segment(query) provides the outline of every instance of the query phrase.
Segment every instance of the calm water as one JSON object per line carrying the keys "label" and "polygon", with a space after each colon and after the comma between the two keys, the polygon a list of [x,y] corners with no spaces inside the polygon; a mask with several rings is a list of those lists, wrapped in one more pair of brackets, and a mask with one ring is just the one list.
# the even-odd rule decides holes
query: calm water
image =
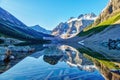
{"label": "calm water", "polygon": [[[32,46],[28,46],[35,49],[35,52],[33,53],[28,53],[22,52],[16,53],[19,57],[19,55],[24,55],[20,58],[15,59],[17,60],[12,60],[6,65],[0,65],[1,72],[2,71],[6,71],[0,74],[0,80],[106,80],[104,79],[113,80],[120,80],[119,65],[119,59],[118,61],[116,57],[114,60],[114,57],[110,59],[106,58],[106,55],[102,55],[102,54],[85,47],[82,46],[78,48],[76,48],[66,45],[57,45],[59,46],[52,45],[42,47],[44,46],[42,45],[37,45]],[[14,53],[16,52],[12,52]]]}

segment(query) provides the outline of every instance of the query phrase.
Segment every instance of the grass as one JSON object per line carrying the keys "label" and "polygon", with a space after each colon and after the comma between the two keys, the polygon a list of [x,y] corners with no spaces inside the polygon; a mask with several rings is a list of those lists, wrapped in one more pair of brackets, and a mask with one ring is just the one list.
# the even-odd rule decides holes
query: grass
{"label": "grass", "polygon": [[82,36],[91,35],[98,33],[102,31],[110,25],[105,25],[103,26],[98,26],[86,31],[83,31],[78,34],[78,36]]}
{"label": "grass", "polygon": [[119,13],[115,15],[114,15],[107,20],[101,23],[96,26],[93,26],[91,25],[87,27],[81,32],[77,35],[79,36],[81,36],[92,35],[98,33],[102,31],[109,26],[113,24],[117,21],[120,20],[120,13]]}

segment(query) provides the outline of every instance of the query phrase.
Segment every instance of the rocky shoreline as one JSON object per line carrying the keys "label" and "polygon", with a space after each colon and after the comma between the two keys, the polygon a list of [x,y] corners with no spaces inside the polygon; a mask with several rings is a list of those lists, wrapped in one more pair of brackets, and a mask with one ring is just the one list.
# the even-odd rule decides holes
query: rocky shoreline
{"label": "rocky shoreline", "polygon": [[9,46],[7,47],[0,47],[0,73],[1,73],[7,70],[16,64],[23,59],[29,55],[30,55],[36,50],[34,48],[30,48],[29,46],[20,47],[19,45],[19,47],[13,46]]}

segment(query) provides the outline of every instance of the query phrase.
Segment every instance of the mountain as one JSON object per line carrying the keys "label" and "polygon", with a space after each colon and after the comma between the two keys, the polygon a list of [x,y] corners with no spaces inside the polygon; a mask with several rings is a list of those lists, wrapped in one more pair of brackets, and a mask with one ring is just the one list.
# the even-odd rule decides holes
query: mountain
{"label": "mountain", "polygon": [[3,35],[14,38],[21,40],[28,41],[39,41],[43,40],[44,37],[53,37],[53,36],[39,32],[36,31],[29,27],[28,27],[23,23],[16,18],[8,12],[5,10],[1,8],[0,9],[0,35],[5,36]]}
{"label": "mountain", "polygon": [[77,35],[80,37],[85,37],[84,39],[84,43],[103,44],[103,47],[107,42],[107,45],[106,45],[108,48],[111,47],[115,49],[116,49],[120,48],[119,44],[120,45],[119,41],[120,39],[119,33],[120,35],[120,0],[110,0],[110,1],[106,7],[106,8],[103,9],[103,10],[96,20],[93,24],[87,27],[81,32]]}
{"label": "mountain", "polygon": [[51,31],[49,30],[47,30],[38,25],[34,25],[36,26],[31,26],[31,28],[39,32],[47,34],[51,34]]}
{"label": "mountain", "polygon": [[107,6],[103,9],[101,13],[97,19],[94,24],[96,25],[106,20],[116,14],[120,12],[120,0],[110,0]]}
{"label": "mountain", "polygon": [[113,26],[115,24],[119,24],[120,16],[120,0],[110,0],[110,2],[108,4],[103,10],[96,20],[93,24],[87,27],[81,32],[77,35],[80,36],[92,35],[100,32],[112,25]]}
{"label": "mountain", "polygon": [[15,17],[5,10],[0,7],[0,21],[6,21],[13,24],[18,26],[25,27],[26,25],[20,21]]}
{"label": "mountain", "polygon": [[75,36],[86,27],[91,24],[93,23],[96,18],[96,15],[93,13],[89,13],[91,14],[82,14],[79,16],[78,17],[78,18],[71,17],[67,22],[63,23],[63,22],[58,25],[54,30],[53,28],[52,35],[58,36],[62,38],[66,38],[64,39],[69,38],[70,38]]}

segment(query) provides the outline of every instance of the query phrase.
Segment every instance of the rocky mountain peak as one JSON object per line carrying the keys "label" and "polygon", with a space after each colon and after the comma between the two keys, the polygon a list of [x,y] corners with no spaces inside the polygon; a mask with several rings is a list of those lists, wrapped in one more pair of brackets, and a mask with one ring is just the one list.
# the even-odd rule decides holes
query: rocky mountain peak
{"label": "rocky mountain peak", "polygon": [[79,20],[81,18],[85,15],[82,14],[81,13],[78,17]]}
{"label": "rocky mountain peak", "polygon": [[103,10],[102,12],[97,19],[98,20],[96,20],[94,25],[96,25],[104,21],[105,20],[106,20],[110,17],[117,12],[120,12],[120,0],[110,0],[108,4]]}
{"label": "rocky mountain peak", "polygon": [[76,18],[74,17],[70,17],[69,20]]}
{"label": "rocky mountain peak", "polygon": [[47,30],[39,25],[38,24],[34,26],[30,26],[33,30],[43,33],[47,34],[51,34],[51,31]]}
{"label": "rocky mountain peak", "polygon": [[34,26],[40,27],[40,25],[38,24]]}
{"label": "rocky mountain peak", "polygon": [[71,18],[66,22],[69,23],[76,21],[87,20],[95,20],[97,16],[93,13],[89,13],[85,14],[80,14],[77,18],[73,17],[69,17]]}
{"label": "rocky mountain peak", "polygon": [[93,13],[89,13],[87,14],[82,14],[78,16],[78,19],[83,18],[93,18],[97,16]]}
{"label": "rocky mountain peak", "polygon": [[70,38],[75,36],[86,27],[91,24],[93,23],[96,18],[96,15],[94,13],[90,13],[88,14],[82,14],[78,17],[77,18],[73,17],[69,17],[71,18],[67,21],[63,23],[63,22],[58,25],[54,30],[53,28],[52,35],[58,36],[65,39]]}

